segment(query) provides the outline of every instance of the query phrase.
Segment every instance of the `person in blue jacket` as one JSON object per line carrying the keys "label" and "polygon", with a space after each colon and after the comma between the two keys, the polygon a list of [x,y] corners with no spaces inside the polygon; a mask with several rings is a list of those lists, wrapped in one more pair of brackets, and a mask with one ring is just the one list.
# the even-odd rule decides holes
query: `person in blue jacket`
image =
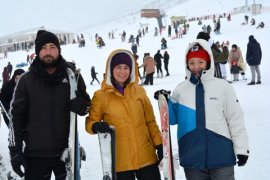
{"label": "person in blue jacket", "polygon": [[185,174],[187,180],[234,180],[234,165],[242,166],[246,164],[249,154],[248,139],[244,123],[244,118],[242,110],[233,88],[229,83],[221,79],[214,77],[214,64],[212,52],[206,40],[198,39],[188,45],[185,58],[187,79],[177,85],[170,98],[167,90],[160,90],[156,91],[154,96],[157,100],[160,93],[167,97],[169,108],[170,125],[178,125],[177,135],[178,140],[180,165],[184,168]]}
{"label": "person in blue jacket", "polygon": [[[249,37],[249,41],[247,45],[246,61],[250,67],[251,72],[252,76],[251,82],[247,84],[250,85],[261,84],[261,74],[259,66],[261,63],[262,53],[260,45],[254,37],[255,36],[251,35]],[[255,84],[256,73],[257,75],[257,81]]]}

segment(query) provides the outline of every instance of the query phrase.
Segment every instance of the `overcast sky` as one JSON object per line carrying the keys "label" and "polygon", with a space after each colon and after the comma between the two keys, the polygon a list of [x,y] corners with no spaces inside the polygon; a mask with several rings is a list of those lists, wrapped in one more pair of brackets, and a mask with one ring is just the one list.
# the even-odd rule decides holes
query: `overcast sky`
{"label": "overcast sky", "polygon": [[23,30],[44,26],[50,28],[62,30],[67,30],[76,32],[82,28],[91,26],[103,21],[103,22],[131,11],[138,10],[145,5],[145,3],[152,0],[43,0],[45,1],[37,0],[2,0],[1,5],[0,15],[1,19],[0,36],[5,35]]}

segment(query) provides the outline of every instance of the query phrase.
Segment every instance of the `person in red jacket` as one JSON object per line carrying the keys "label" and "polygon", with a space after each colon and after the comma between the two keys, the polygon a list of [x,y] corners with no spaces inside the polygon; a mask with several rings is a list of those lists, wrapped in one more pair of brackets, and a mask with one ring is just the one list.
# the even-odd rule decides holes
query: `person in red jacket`
{"label": "person in red jacket", "polygon": [[7,67],[4,67],[2,74],[2,82],[3,80],[2,85],[3,85],[8,82],[10,78],[10,74]]}

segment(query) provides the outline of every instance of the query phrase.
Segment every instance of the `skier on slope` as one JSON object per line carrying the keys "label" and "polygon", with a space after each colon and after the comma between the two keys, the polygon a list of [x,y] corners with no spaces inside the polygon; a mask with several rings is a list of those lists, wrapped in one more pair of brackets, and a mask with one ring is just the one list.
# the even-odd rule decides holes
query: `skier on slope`
{"label": "skier on slope", "polygon": [[109,56],[107,62],[105,77],[102,83],[101,89],[95,92],[91,104],[89,115],[86,119],[86,131],[92,134],[109,132],[109,125],[114,126],[116,130],[116,172],[117,180],[135,180],[135,175],[138,180],[161,180],[158,164],[162,160],[163,156],[162,140],[160,131],[156,121],[151,103],[144,89],[138,85],[138,70],[132,53],[126,50],[119,49],[112,52]]}
{"label": "skier on slope", "polygon": [[[234,90],[230,84],[225,81],[214,77],[214,65],[212,53],[207,41],[201,39],[197,39],[188,46],[185,58],[187,79],[179,84],[174,90],[172,96],[168,97],[168,92],[164,90],[156,91],[154,96],[157,100],[160,93],[165,95],[168,101],[169,109],[170,124],[174,125],[178,124],[178,140],[180,164],[184,167],[185,175],[188,180],[208,179],[225,180],[234,180],[234,165],[243,166],[246,164],[249,154],[248,140],[244,122],[244,116]],[[236,163],[236,158],[239,160]]]}
{"label": "skier on slope", "polygon": [[[61,154],[68,145],[70,118],[70,111],[74,112],[80,115],[85,115],[88,111],[90,102],[90,98],[86,91],[86,87],[81,75],[78,75],[78,90],[76,93],[76,98],[70,100],[70,89],[69,78],[67,72],[68,68],[73,67],[68,64],[61,55],[61,51],[59,41],[55,34],[44,30],[38,30],[35,42],[35,52],[37,56],[31,65],[29,71],[22,75],[16,86],[10,110],[11,116],[9,142],[9,148],[11,159],[11,164],[14,171],[21,177],[25,176],[25,180],[29,180],[50,179],[52,171],[58,180],[65,180],[66,174],[66,168],[64,163],[60,159]],[[26,145],[23,152],[23,144]],[[24,169],[23,173],[21,169],[22,165]]]}

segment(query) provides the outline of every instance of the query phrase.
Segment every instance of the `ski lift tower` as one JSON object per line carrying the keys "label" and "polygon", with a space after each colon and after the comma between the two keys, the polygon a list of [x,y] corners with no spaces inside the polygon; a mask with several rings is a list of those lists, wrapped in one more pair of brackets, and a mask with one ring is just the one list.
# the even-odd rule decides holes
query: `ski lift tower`
{"label": "ski lift tower", "polygon": [[162,17],[165,15],[161,13],[160,10],[161,9],[141,9],[141,17],[150,18],[155,18],[157,19],[159,28],[163,28],[164,27],[162,23]]}

